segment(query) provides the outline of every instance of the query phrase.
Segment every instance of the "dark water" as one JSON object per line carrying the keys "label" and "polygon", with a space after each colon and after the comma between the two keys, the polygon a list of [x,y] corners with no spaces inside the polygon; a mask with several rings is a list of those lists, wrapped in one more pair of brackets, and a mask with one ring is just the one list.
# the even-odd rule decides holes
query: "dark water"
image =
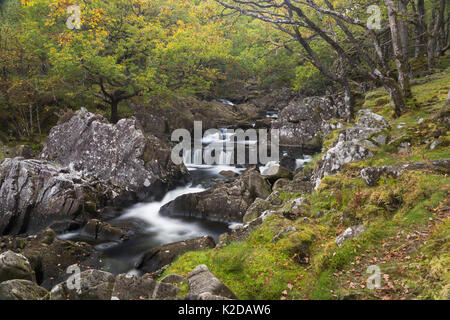
{"label": "dark water", "polygon": [[[207,235],[211,236],[217,241],[220,234],[229,231],[230,224],[209,221],[197,219],[166,217],[159,214],[160,207],[184,194],[202,192],[224,177],[218,173],[223,170],[232,170],[238,173],[242,170],[227,166],[208,166],[204,165],[188,166],[193,181],[189,185],[169,191],[162,200],[148,203],[139,203],[125,210],[120,217],[108,222],[112,225],[131,230],[132,234],[129,240],[120,243],[112,242],[95,244],[97,249],[103,252],[102,260],[105,264],[105,270],[117,274],[122,273],[133,272],[134,266],[140,257],[148,250],[157,246]],[[83,240],[78,233],[62,235],[61,238],[79,240]]]}

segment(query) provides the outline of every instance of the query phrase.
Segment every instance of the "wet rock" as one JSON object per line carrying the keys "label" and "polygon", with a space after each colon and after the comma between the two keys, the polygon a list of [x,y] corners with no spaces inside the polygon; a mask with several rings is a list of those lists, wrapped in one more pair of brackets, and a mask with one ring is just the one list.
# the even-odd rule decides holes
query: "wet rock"
{"label": "wet rock", "polygon": [[78,111],[67,121],[59,124],[52,129],[47,139],[47,143],[41,155],[43,159],[55,161],[64,166],[69,167],[119,188],[124,193],[131,193],[139,200],[143,200],[152,196],[157,198],[162,196],[167,190],[168,185],[173,184],[187,173],[185,165],[175,166],[171,160],[171,149],[156,137],[149,135],[145,136],[137,123],[135,119],[123,119],[114,125],[108,123],[106,119],[99,115],[93,114],[83,108]]}
{"label": "wet rock", "polygon": [[234,178],[238,176],[239,174],[233,171],[229,170],[225,170],[220,172],[219,173],[219,174],[227,178]]}
{"label": "wet rock", "polygon": [[396,178],[400,176],[403,172],[407,171],[416,170],[429,170],[446,174],[450,174],[450,159],[442,159],[440,160],[434,160],[427,162],[417,162],[409,163],[401,165],[391,166],[372,167],[361,169],[361,176],[368,186],[374,186],[378,185],[379,181],[382,176],[388,176]]}
{"label": "wet rock", "polygon": [[177,242],[156,247],[146,252],[140,260],[136,264],[136,269],[137,269],[145,273],[152,273],[170,264],[183,254],[189,251],[196,251],[210,249],[214,248],[216,244],[212,238],[208,236]]}
{"label": "wet rock", "polygon": [[76,283],[71,283],[69,279],[70,286],[67,282],[63,282],[55,286],[50,293],[50,300],[111,300],[113,289],[115,282],[115,275],[103,271],[95,270],[87,270],[79,274],[79,288]]}
{"label": "wet rock", "polygon": [[363,233],[366,229],[367,228],[363,225],[359,225],[355,226],[352,226],[347,229],[341,234],[335,238],[335,243],[340,247],[346,241],[350,239],[356,238]]}
{"label": "wet rock", "polygon": [[88,222],[83,228],[80,233],[81,236],[100,241],[104,242],[109,241],[119,241],[127,239],[126,233],[122,230],[116,227],[114,227],[107,223],[96,219],[93,219],[88,221]]}
{"label": "wet rock", "polygon": [[243,217],[248,208],[257,197],[265,199],[271,192],[270,187],[265,178],[261,176],[255,168],[252,168],[243,173],[239,178],[231,181],[221,181],[209,190],[199,193],[183,195],[162,207],[160,213],[164,215],[171,216],[193,217],[206,219],[214,221],[231,222],[242,222]]}
{"label": "wet rock", "polygon": [[158,282],[149,277],[144,276],[142,277],[138,277],[134,275],[122,274],[116,277],[112,293],[111,300],[152,300],[156,299],[160,300],[165,299],[175,299],[179,290],[178,288],[170,284]]}
{"label": "wet rock", "polygon": [[11,280],[0,283],[0,300],[41,300],[48,294],[47,290],[39,286],[34,282],[28,280],[20,279]]}
{"label": "wet rock", "polygon": [[206,293],[231,299],[237,299],[236,295],[225,285],[211,273],[206,265],[198,265],[188,276],[188,280],[190,289],[189,294],[194,295],[200,295]]}
{"label": "wet rock", "polygon": [[36,281],[35,273],[32,268],[27,258],[20,254],[15,253],[11,251],[7,251],[0,254],[0,282],[17,279],[23,279],[32,281]]}

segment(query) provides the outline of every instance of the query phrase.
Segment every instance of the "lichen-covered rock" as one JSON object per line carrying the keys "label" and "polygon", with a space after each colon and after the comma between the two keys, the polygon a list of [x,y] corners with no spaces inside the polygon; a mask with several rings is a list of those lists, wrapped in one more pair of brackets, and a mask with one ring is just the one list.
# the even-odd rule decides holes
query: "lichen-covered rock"
{"label": "lichen-covered rock", "polygon": [[150,300],[175,299],[179,290],[177,287],[167,283],[158,282],[147,276],[140,277],[128,274],[120,274],[115,279],[111,300]]}
{"label": "lichen-covered rock", "polygon": [[95,213],[97,204],[101,205],[105,198],[113,198],[115,191],[104,184],[87,179],[79,173],[42,160],[25,160],[21,158],[7,159],[0,164],[0,234],[17,234],[27,232],[34,232],[44,229],[57,220],[70,220],[84,213]]}
{"label": "lichen-covered rock", "polygon": [[335,243],[340,247],[346,241],[350,239],[356,238],[363,233],[366,229],[367,228],[363,225],[359,225],[355,226],[352,226],[347,229],[341,234],[335,238]]}
{"label": "lichen-covered rock", "polygon": [[183,254],[189,251],[196,251],[210,249],[214,248],[216,244],[215,245],[214,239],[208,236],[204,236],[204,237],[172,243],[156,247],[146,252],[136,264],[137,269],[145,273],[153,273],[170,264]]}
{"label": "lichen-covered rock", "polygon": [[189,294],[194,295],[200,295],[205,293],[209,293],[212,295],[219,296],[232,299],[237,299],[236,295],[225,285],[211,273],[206,265],[198,265],[188,276],[188,280],[190,289]]}
{"label": "lichen-covered rock", "polygon": [[11,280],[0,283],[0,300],[41,300],[48,294],[47,290],[37,285],[35,282],[27,280],[21,279],[17,279],[15,280]]}
{"label": "lichen-covered rock", "polygon": [[272,206],[270,202],[266,200],[259,198],[257,198],[250,206],[247,210],[243,218],[243,223],[245,224],[259,217],[264,211],[268,210]]}
{"label": "lichen-covered rock", "polygon": [[390,125],[383,117],[365,109],[358,112],[359,118],[355,125],[355,126],[342,130],[339,134],[339,136],[335,143],[349,141],[355,141],[369,148],[376,148],[385,145],[387,142],[388,137],[386,132],[390,129]]}
{"label": "lichen-covered rock", "polygon": [[441,159],[439,160],[434,160],[427,162],[416,162],[393,166],[388,166],[374,167],[364,168],[361,172],[361,176],[368,186],[376,186],[382,176],[390,176],[395,178],[399,177],[402,173],[406,171],[417,170],[430,170],[443,173],[444,174],[450,174],[450,159]]}
{"label": "lichen-covered rock", "polygon": [[240,177],[234,180],[221,181],[209,190],[199,193],[189,194],[181,196],[162,207],[160,213],[164,215],[173,216],[183,216],[201,218],[215,221],[230,222],[241,222],[247,210],[256,198],[260,198],[265,199],[271,192],[270,186],[264,177],[260,175],[256,169],[252,168],[243,173]]}
{"label": "lichen-covered rock", "polygon": [[169,185],[188,172],[183,165],[177,166],[171,162],[171,149],[157,138],[149,135],[145,136],[134,119],[123,119],[114,125],[108,123],[106,119],[99,115],[93,114],[82,108],[73,115],[69,120],[54,127],[47,138],[47,142],[41,156],[43,159],[55,161],[63,166],[67,166],[115,186],[124,191],[134,193],[138,200],[144,200],[151,196],[159,197],[163,195],[167,189],[163,186]]}
{"label": "lichen-covered rock", "polygon": [[373,156],[373,154],[370,150],[363,146],[355,142],[351,141],[349,142],[340,142],[336,144],[336,146],[328,150],[326,154],[323,157],[319,169],[315,172],[314,177],[315,185],[316,189],[320,183],[322,178],[328,175],[334,175],[341,169],[343,165],[351,162],[363,160]]}
{"label": "lichen-covered rock", "polygon": [[316,189],[319,186],[322,178],[328,175],[333,175],[340,171],[343,165],[351,162],[364,160],[373,156],[371,149],[387,143],[387,132],[390,128],[389,124],[383,117],[368,110],[361,110],[358,114],[360,116],[355,126],[341,131],[338,138],[334,143],[332,148],[329,149],[322,158],[319,166],[313,174],[313,180]]}
{"label": "lichen-covered rock", "polygon": [[322,97],[298,98],[291,101],[288,106],[281,111],[278,120],[273,122],[273,128],[280,130],[280,144],[301,146],[306,149],[316,150],[320,150],[321,139],[323,132],[327,132],[326,120],[337,119],[345,119],[349,117],[350,111],[345,106],[343,97],[334,95],[336,96]]}
{"label": "lichen-covered rock", "polygon": [[79,274],[79,282],[77,283],[75,279],[71,283],[71,280],[63,282],[55,286],[50,292],[50,300],[111,300],[113,289],[115,282],[115,276],[112,274],[107,272],[96,270],[87,270]]}
{"label": "lichen-covered rock", "polygon": [[23,255],[19,254],[13,252],[9,250],[0,254],[0,283],[4,281],[18,279],[23,279],[32,281],[36,281],[35,274],[28,260]]}

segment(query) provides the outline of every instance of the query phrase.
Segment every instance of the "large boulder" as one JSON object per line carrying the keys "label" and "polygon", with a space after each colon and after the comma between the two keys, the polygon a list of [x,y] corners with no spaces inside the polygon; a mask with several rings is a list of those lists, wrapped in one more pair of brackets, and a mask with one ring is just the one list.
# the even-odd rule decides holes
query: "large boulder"
{"label": "large boulder", "polygon": [[197,251],[215,248],[215,242],[210,236],[205,236],[194,239],[177,242],[156,247],[146,252],[136,264],[137,269],[145,273],[153,273],[170,264],[176,260],[180,256],[189,251]]}
{"label": "large boulder", "polygon": [[23,255],[15,253],[11,251],[6,251],[0,255],[0,283],[4,281],[18,279],[23,279],[32,281],[36,281],[35,274],[28,260]]}
{"label": "large boulder", "polygon": [[82,272],[78,275],[79,279],[78,283],[75,279],[63,282],[55,286],[50,292],[50,300],[111,300],[113,289],[115,282],[115,276],[110,273],[98,270],[89,270]]}
{"label": "large boulder", "polygon": [[343,165],[349,163],[366,159],[373,156],[373,154],[370,150],[363,146],[355,142],[352,141],[348,142],[340,142],[336,144],[336,146],[328,150],[321,160],[321,164],[318,170],[314,173],[315,183],[316,189],[320,183],[322,178],[329,175],[333,175],[340,171]]}
{"label": "large boulder", "polygon": [[346,142],[355,141],[369,148],[376,148],[384,145],[387,143],[388,137],[387,131],[391,128],[388,122],[381,116],[372,112],[369,110],[363,109],[358,112],[359,118],[355,125],[355,126],[342,130],[339,134],[339,136],[335,143],[340,142]]}
{"label": "large boulder", "polygon": [[264,199],[270,194],[271,189],[265,177],[261,176],[255,168],[251,168],[234,180],[221,181],[209,190],[199,193],[189,194],[181,196],[162,207],[160,213],[164,215],[202,218],[215,221],[230,222],[241,222],[248,208],[257,197]]}
{"label": "large boulder", "polygon": [[48,294],[47,290],[39,286],[34,282],[28,280],[20,279],[11,280],[0,283],[0,300],[41,300]]}
{"label": "large boulder", "polygon": [[192,295],[200,295],[206,293],[210,293],[211,295],[223,297],[231,299],[237,299],[236,295],[224,284],[211,273],[206,265],[198,265],[188,276],[188,280],[190,289],[189,294]]}
{"label": "large boulder", "polygon": [[104,117],[89,112],[83,108],[73,115],[68,121],[60,123],[52,129],[47,139],[46,146],[41,154],[42,159],[55,161],[61,165],[69,167],[119,188],[125,193],[132,193],[138,201],[152,197],[160,197],[167,191],[167,187],[186,174],[187,170],[183,165],[177,166],[171,160],[171,149],[155,136],[145,135],[134,119],[122,119],[116,124],[110,124]]}
{"label": "large boulder", "polygon": [[363,160],[372,157],[374,154],[372,150],[387,143],[388,136],[386,131],[390,129],[389,123],[382,117],[368,110],[361,110],[359,113],[359,118],[355,126],[341,131],[338,138],[333,144],[333,147],[326,152],[319,163],[318,167],[314,173],[313,180],[316,188],[319,186],[322,178],[328,175],[333,175],[340,171],[343,166],[348,163]]}
{"label": "large boulder", "polygon": [[158,282],[147,276],[140,277],[128,274],[121,274],[116,277],[112,293],[111,299],[116,300],[152,300],[156,299],[160,300],[165,299],[175,299],[179,290],[176,286],[166,283]]}
{"label": "large boulder", "polygon": [[116,276],[110,273],[94,269],[82,272],[72,278],[53,287],[50,293],[50,300],[144,300],[167,299],[176,299],[179,289],[171,284],[158,282],[147,275],[140,277],[129,274],[121,274]]}
{"label": "large boulder", "polygon": [[34,232],[44,229],[56,220],[70,220],[86,213],[95,213],[97,206],[101,206],[105,199],[114,197],[116,191],[99,182],[94,182],[86,178],[80,173],[43,160],[26,160],[20,158],[6,159],[0,164],[0,234],[16,234],[28,232]]}
{"label": "large boulder", "polygon": [[350,110],[345,107],[344,98],[337,95],[336,96],[320,97],[296,98],[291,101],[288,106],[281,111],[278,120],[274,121],[272,127],[280,130],[280,143],[284,145],[292,145],[299,146],[305,149],[316,150],[320,150],[321,146],[321,138],[325,132],[323,129],[330,119],[347,119],[350,115]]}

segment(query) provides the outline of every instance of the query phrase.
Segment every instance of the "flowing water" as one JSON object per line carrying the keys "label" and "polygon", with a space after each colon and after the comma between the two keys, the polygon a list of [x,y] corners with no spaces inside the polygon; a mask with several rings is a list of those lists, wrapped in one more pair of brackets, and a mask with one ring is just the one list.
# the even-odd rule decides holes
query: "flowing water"
{"label": "flowing water", "polygon": [[[228,165],[197,165],[191,164],[201,162],[202,150],[195,150],[190,163],[185,163],[191,175],[191,181],[188,185],[169,191],[162,200],[137,204],[125,210],[120,217],[107,222],[113,225],[129,231],[130,239],[122,242],[95,243],[97,249],[103,252],[102,260],[105,264],[105,270],[116,274],[120,273],[135,272],[134,265],[146,251],[157,246],[173,242],[185,240],[207,235],[211,236],[217,241],[219,235],[230,230],[236,224],[228,224],[197,219],[170,217],[159,215],[160,208],[181,195],[205,191],[224,177],[220,175],[221,170],[233,171],[239,174],[244,170]],[[220,141],[225,141],[231,137],[223,129],[221,134],[212,135],[202,138],[202,144],[206,145]],[[64,239],[85,240],[81,238],[79,233],[63,234],[59,237]],[[225,151],[220,156],[220,163],[225,163],[229,160],[227,152]]]}

